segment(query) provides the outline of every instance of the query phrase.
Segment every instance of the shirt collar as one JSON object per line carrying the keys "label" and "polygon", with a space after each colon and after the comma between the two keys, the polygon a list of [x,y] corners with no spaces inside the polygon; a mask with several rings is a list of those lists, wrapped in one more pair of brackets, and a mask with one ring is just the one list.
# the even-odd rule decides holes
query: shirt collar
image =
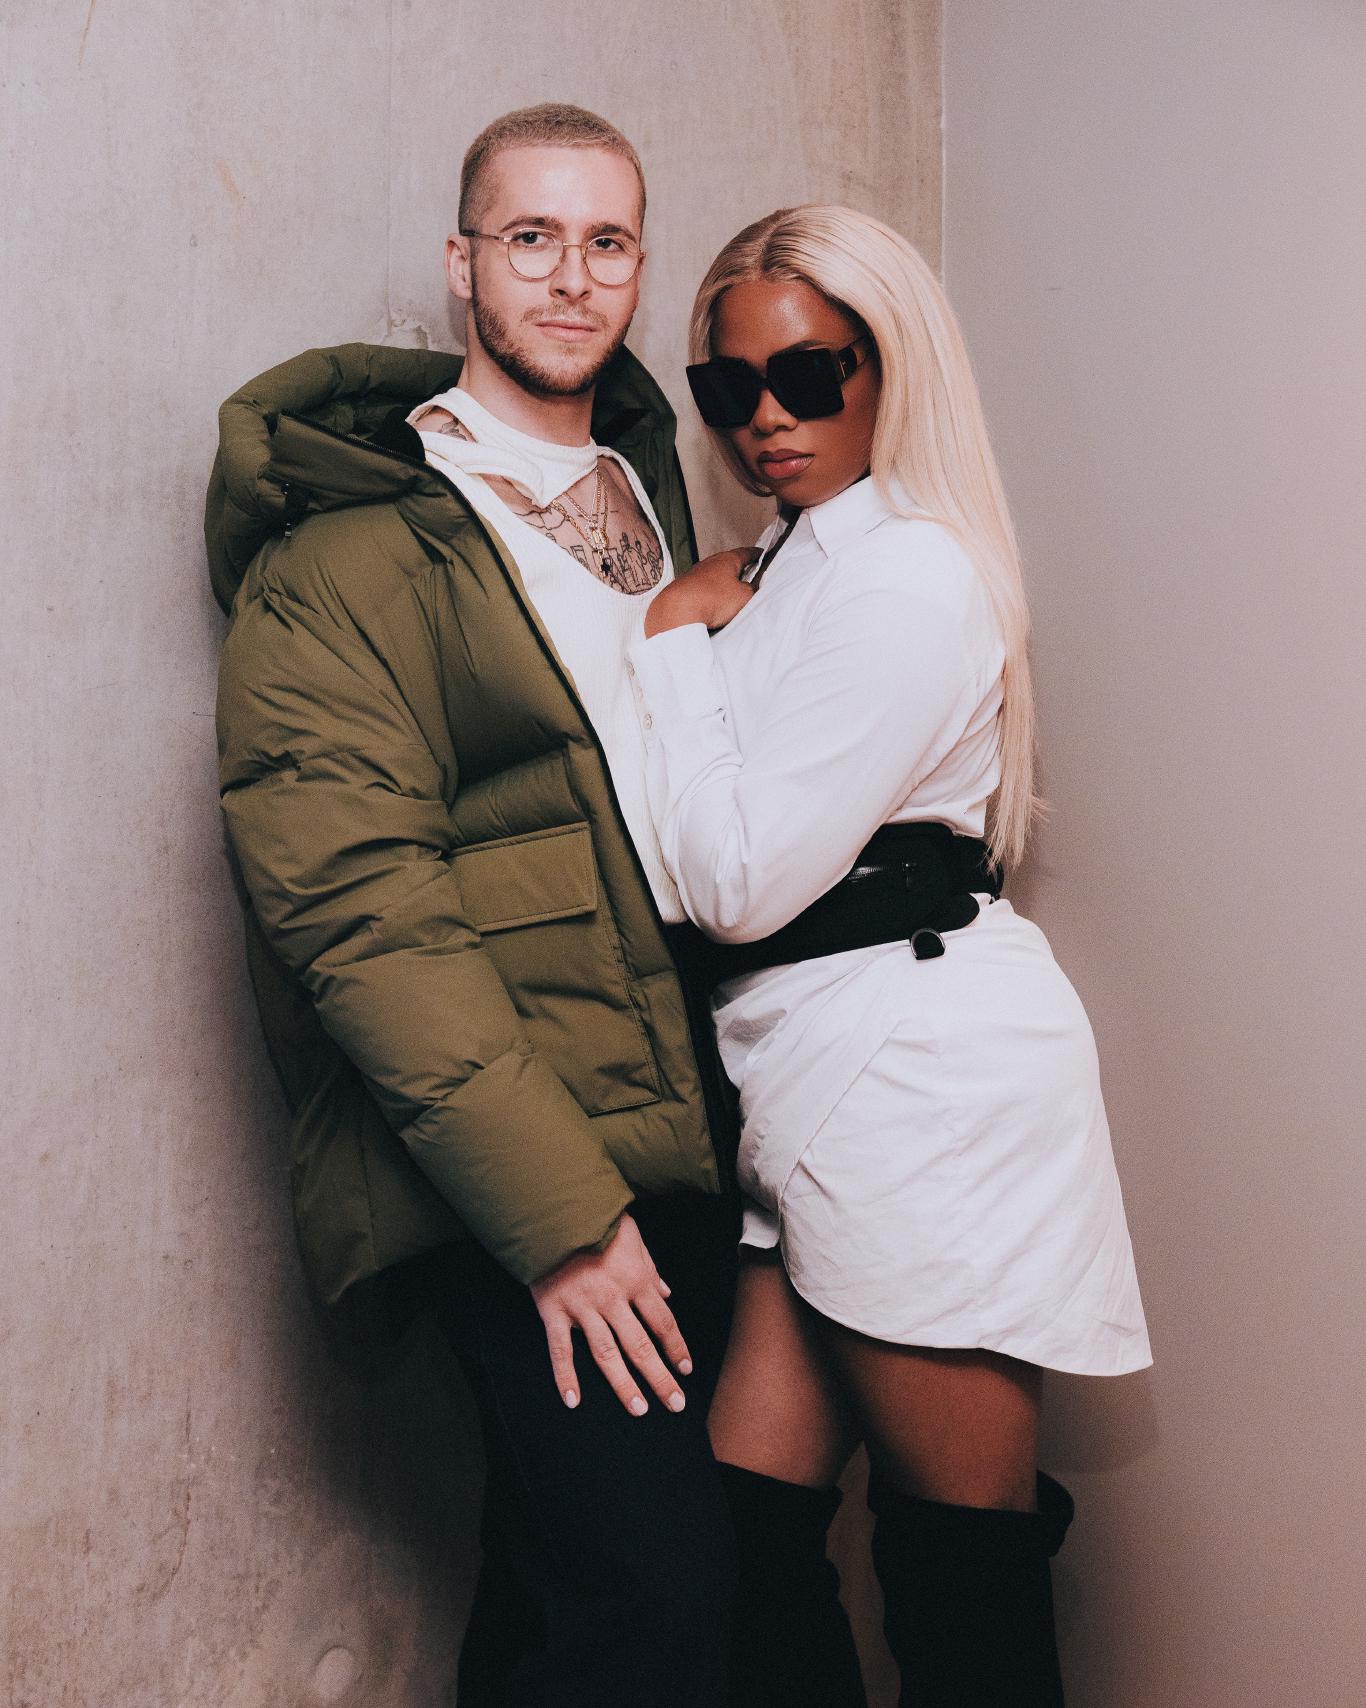
{"label": "shirt collar", "polygon": [[821,504],[808,508],[805,513],[817,542],[828,558],[856,539],[870,532],[884,520],[897,513],[882,494],[870,474]]}
{"label": "shirt collar", "polygon": [[429,461],[475,475],[507,479],[527,494],[535,506],[544,509],[595,470],[602,452],[591,439],[583,446],[567,446],[536,439],[505,423],[459,385],[426,401],[408,416],[409,424],[425,410],[434,407],[446,410],[469,429],[473,440],[418,429]]}

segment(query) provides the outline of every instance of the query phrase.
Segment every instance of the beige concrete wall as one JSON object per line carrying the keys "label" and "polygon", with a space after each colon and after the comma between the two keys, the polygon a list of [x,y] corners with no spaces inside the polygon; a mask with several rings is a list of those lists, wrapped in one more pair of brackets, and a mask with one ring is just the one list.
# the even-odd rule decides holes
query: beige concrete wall
{"label": "beige concrete wall", "polygon": [[1155,1371],[1117,1384],[1055,1383],[1050,1461],[1078,1490],[1081,1513],[1059,1572],[1067,1664],[1082,1708],[1338,1708],[1361,1701],[1366,1670],[1363,1320],[1366,1058],[1361,982],[1366,936],[1357,890],[1366,842],[1362,642],[1366,585],[1366,8],[1333,0],[955,1],[945,8],[946,270],[980,373],[1033,580],[1046,784],[1054,808],[1027,888],[1095,1020],[1155,1344]]}
{"label": "beige concrete wall", "polygon": [[[198,518],[219,400],[251,374],[305,346],[358,338],[453,342],[438,265],[461,151],[476,129],[506,107],[557,96],[600,108],[639,140],[651,180],[650,274],[638,345],[678,399],[685,309],[705,262],[734,228],[781,202],[813,197],[854,199],[938,245],[938,1],[854,0],[814,8],[790,0],[508,4],[427,0],[244,0],[223,8],[155,0],[9,0],[0,19],[5,222],[0,300],[6,589],[0,636],[0,849],[7,1187],[0,1204],[4,1283],[0,1330],[0,1698],[11,1708],[306,1708],[315,1704],[429,1708],[444,1697],[469,1584],[475,1470],[466,1411],[448,1361],[424,1341],[370,1390],[337,1373],[323,1354],[300,1294],[288,1224],[281,1110],[250,1013],[214,795],[213,682],[220,621],[206,587]],[[690,428],[686,448],[711,540],[734,536],[744,511],[723,507]]]}

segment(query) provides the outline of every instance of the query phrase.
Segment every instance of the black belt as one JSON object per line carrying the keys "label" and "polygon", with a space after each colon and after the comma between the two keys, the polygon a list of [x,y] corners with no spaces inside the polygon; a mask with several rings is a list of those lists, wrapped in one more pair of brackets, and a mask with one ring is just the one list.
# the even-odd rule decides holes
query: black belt
{"label": "black belt", "polygon": [[752,943],[714,943],[692,925],[671,929],[687,936],[687,969],[706,986],[760,969],[895,941],[909,941],[918,960],[944,954],[943,932],[970,924],[980,909],[973,892],[1000,896],[1001,874],[983,840],[957,834],[944,824],[926,822],[881,826],[843,879],[779,930]]}

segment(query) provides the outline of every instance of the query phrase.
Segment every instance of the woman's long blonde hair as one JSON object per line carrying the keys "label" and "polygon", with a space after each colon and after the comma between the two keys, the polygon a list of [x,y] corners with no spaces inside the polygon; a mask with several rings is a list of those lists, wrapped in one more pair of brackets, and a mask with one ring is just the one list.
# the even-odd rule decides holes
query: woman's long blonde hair
{"label": "woman's long blonde hair", "polygon": [[[1005,640],[1005,662],[1001,719],[1001,781],[990,807],[988,837],[994,859],[1009,867],[1020,860],[1039,805],[1034,786],[1034,706],[1027,650],[1029,620],[1015,536],[963,338],[939,282],[915,249],[890,226],[846,206],[812,204],[775,212],[744,229],[721,250],[699,287],[690,324],[690,361],[709,359],[715,306],[730,286],[755,279],[805,282],[865,325],[877,348],[881,385],[870,468],[882,496],[897,510],[938,519],[959,537],[988,589]],[[722,455],[743,485],[758,492],[724,431],[713,435]]]}

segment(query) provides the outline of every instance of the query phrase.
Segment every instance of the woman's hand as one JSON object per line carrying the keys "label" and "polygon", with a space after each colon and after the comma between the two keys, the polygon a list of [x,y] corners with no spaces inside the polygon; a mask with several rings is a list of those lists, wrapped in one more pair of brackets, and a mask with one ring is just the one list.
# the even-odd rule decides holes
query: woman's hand
{"label": "woman's hand", "polygon": [[579,1404],[579,1386],[575,1371],[572,1332],[577,1327],[616,1396],[633,1415],[643,1415],[649,1406],[626,1364],[626,1358],[672,1412],[684,1409],[684,1395],[656,1349],[652,1333],[681,1374],[691,1374],[692,1365],[686,1344],[665,1299],[670,1291],[659,1275],[633,1219],[626,1214],[603,1253],[576,1253],[529,1288],[545,1326],[552,1366],[562,1398],[570,1408]]}
{"label": "woman's hand", "polygon": [[753,596],[753,589],[741,579],[743,573],[759,556],[757,548],[747,547],[727,550],[711,555],[665,587],[652,601],[646,614],[644,633],[648,637],[687,624],[700,622],[713,631],[726,625]]}

